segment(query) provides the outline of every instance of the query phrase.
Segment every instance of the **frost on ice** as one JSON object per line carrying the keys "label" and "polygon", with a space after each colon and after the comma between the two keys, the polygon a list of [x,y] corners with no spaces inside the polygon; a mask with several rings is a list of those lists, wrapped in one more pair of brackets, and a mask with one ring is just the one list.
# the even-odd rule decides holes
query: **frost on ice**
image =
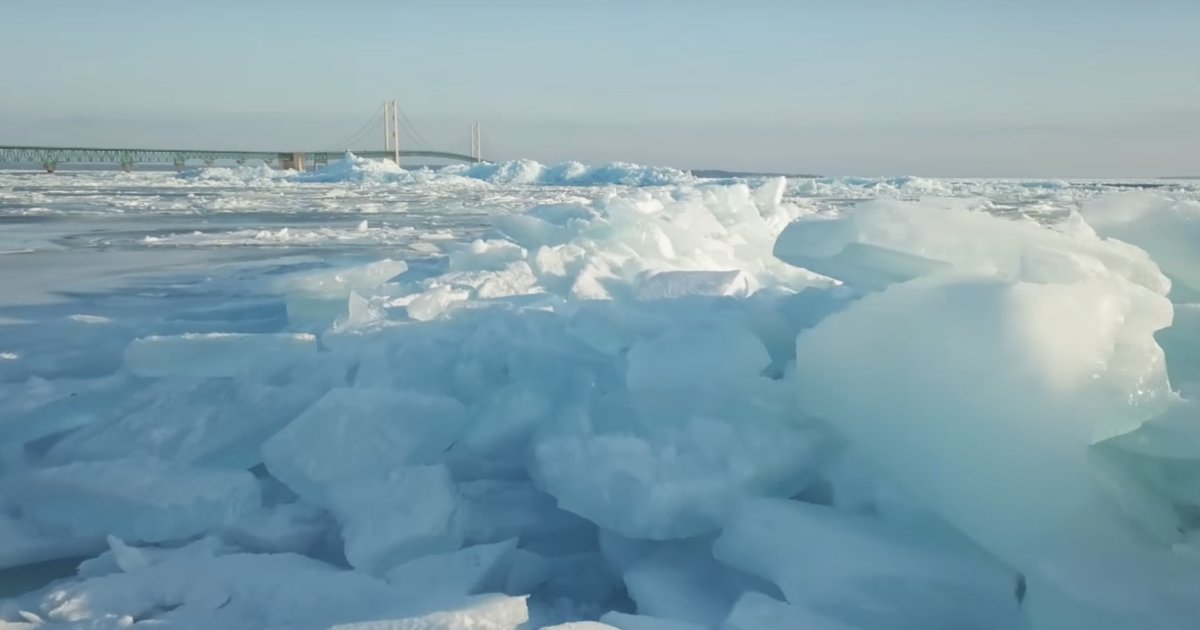
{"label": "frost on ice", "polygon": [[[111,208],[95,210],[98,264],[64,264],[99,289],[47,297],[6,273],[0,371],[0,566],[20,580],[0,599],[0,623],[33,627],[336,628],[617,628],[623,630],[1155,628],[1190,630],[1199,612],[1200,350],[1195,246],[1198,189],[1180,184],[1151,193],[1113,193],[1102,183],[766,178],[708,181],[675,170],[623,164],[549,166],[523,161],[416,171],[348,156],[323,172],[289,175],[242,167],[169,175],[79,176],[122,214],[201,213],[210,224],[168,235],[105,233]],[[82,202],[34,182],[39,206],[70,215]],[[43,246],[14,224],[22,248]],[[156,201],[116,193],[131,184]],[[0,200],[23,195],[0,180]],[[45,244],[47,257],[72,238]],[[157,273],[117,274],[124,265]]]}

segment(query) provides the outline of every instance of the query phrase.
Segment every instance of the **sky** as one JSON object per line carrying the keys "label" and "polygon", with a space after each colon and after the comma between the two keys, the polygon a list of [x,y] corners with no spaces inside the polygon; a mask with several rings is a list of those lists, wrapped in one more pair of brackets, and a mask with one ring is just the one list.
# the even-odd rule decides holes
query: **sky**
{"label": "sky", "polygon": [[[46,0],[6,3],[0,14],[0,144],[158,148],[294,150],[382,148],[382,127],[369,128],[384,99],[394,98],[424,142],[438,149],[468,152],[470,123],[481,123],[485,158],[596,162],[625,161],[681,167],[845,175],[911,175],[957,177],[1142,177],[1200,174],[1200,2],[1193,0],[920,0],[764,1],[546,0],[142,1]],[[341,146],[367,125],[366,137],[351,147]],[[401,146],[416,149],[419,139],[405,132]]]}

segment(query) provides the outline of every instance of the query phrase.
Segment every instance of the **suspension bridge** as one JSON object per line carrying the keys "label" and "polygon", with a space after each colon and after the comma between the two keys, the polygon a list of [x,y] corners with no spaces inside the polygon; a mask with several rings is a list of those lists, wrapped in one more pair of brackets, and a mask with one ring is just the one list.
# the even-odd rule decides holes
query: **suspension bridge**
{"label": "suspension bridge", "polygon": [[[481,128],[477,123],[470,124],[470,148],[468,153],[433,149],[399,107],[394,99],[384,102],[361,128],[325,150],[305,151],[266,151],[120,148],[25,146],[0,146],[0,169],[7,165],[39,165],[51,174],[60,166],[73,164],[116,165],[129,172],[138,164],[170,164],[180,171],[189,163],[201,162],[209,166],[219,161],[231,161],[236,163],[259,162],[285,169],[302,170],[315,169],[350,152],[360,157],[389,159],[399,163],[401,158],[437,159],[475,163],[483,162]],[[361,147],[382,125],[384,142],[382,150]],[[415,148],[400,149],[401,128],[405,131]]]}

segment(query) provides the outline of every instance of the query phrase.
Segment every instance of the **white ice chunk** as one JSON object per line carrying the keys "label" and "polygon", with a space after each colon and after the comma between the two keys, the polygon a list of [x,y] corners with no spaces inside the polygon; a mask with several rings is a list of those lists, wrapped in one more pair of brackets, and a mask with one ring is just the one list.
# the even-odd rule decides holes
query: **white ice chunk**
{"label": "white ice chunk", "polygon": [[494,220],[496,227],[508,238],[519,245],[532,249],[541,246],[558,245],[568,241],[575,235],[571,230],[527,213],[525,214],[507,214],[496,216]]}
{"label": "white ice chunk", "polygon": [[399,589],[404,600],[417,602],[429,602],[491,592],[501,592],[507,584],[508,574],[512,564],[516,547],[516,538],[496,543],[472,546],[446,554],[434,554],[416,558],[387,571],[385,580]]}
{"label": "white ice chunk", "polygon": [[525,596],[509,597],[494,595],[487,595],[474,598],[445,610],[409,617],[375,621],[366,621],[333,626],[330,630],[519,630],[530,619]]}
{"label": "white ice chunk", "polygon": [[330,270],[326,269],[290,275],[278,283],[277,290],[285,295],[289,321],[302,323],[311,322],[327,324],[344,311],[347,301],[351,294],[369,295],[386,282],[408,270],[406,262],[386,259],[361,266]]}
{"label": "white ice chunk", "polygon": [[[1009,565],[1025,573],[1032,597],[1040,587],[1055,593],[1040,609],[1098,610],[1129,619],[1152,612],[1156,624],[1195,610],[1182,593],[1198,578],[1181,579],[1182,568],[1162,549],[1149,546],[1109,494],[1089,455],[1089,444],[1131,431],[1165,410],[1173,397],[1167,384],[1163,355],[1152,334],[1171,322],[1171,306],[1163,296],[1119,278],[1049,285],[981,279],[926,278],[865,297],[800,334],[797,343],[797,381],[804,410],[835,425],[889,480]],[[1087,623],[1060,610],[1051,617],[1056,623]],[[1118,600],[1107,596],[1119,584],[1125,595]]]}
{"label": "white ice chunk", "polygon": [[[492,270],[452,272],[438,277],[434,284],[440,286],[453,287],[460,290],[471,289],[472,296],[481,299],[494,299],[538,294],[542,292],[532,268],[526,261],[521,260],[507,264],[502,269]],[[409,307],[414,302],[428,298],[433,295],[429,290],[408,299]]]}
{"label": "white ice chunk", "polygon": [[502,240],[476,240],[466,246],[458,249],[450,253],[450,271],[499,270],[511,263],[524,260],[528,254],[525,249],[514,243]]}
{"label": "white ice chunk", "polygon": [[386,312],[381,308],[355,292],[351,292],[348,300],[347,311],[345,315],[337,319],[334,323],[333,329],[338,331],[360,329],[382,320],[386,317]]}
{"label": "white ice chunk", "polygon": [[150,565],[150,561],[144,553],[139,549],[126,544],[118,538],[110,535],[107,540],[116,565],[121,571],[128,573],[145,568]]}
{"label": "white ice chunk", "polygon": [[599,618],[601,622],[619,630],[704,630],[705,626],[683,621],[662,618],[645,615],[636,615],[610,611]]}
{"label": "white ice chunk", "polygon": [[781,260],[842,281],[862,291],[877,291],[889,285],[950,269],[1013,278],[1029,272],[1025,252],[1031,247],[1072,252],[1100,261],[1110,272],[1163,295],[1171,285],[1146,253],[1135,247],[1082,234],[1071,234],[1047,229],[1029,220],[1011,220],[973,209],[960,200],[921,204],[891,200],[879,200],[858,204],[851,213],[834,218],[810,217],[791,224],[780,235],[773,251]]}
{"label": "white ice chunk", "polygon": [[584,621],[577,621],[567,622],[550,626],[542,626],[541,630],[622,630],[622,629],[602,622],[586,620]]}
{"label": "white ice chunk", "polygon": [[1200,253],[1197,248],[1200,238],[1200,201],[1193,199],[1180,200],[1144,191],[1103,195],[1083,203],[1079,211],[1098,234],[1133,244],[1148,251],[1162,270],[1178,284],[1186,285],[1191,299],[1200,296]]}
{"label": "white ice chunk", "polygon": [[160,554],[156,561],[130,573],[118,572],[64,584],[29,596],[33,610],[51,622],[91,622],[100,627],[106,616],[136,618],[144,623],[197,628],[243,628],[256,627],[322,629],[333,624],[365,618],[381,618],[397,611],[395,590],[383,582],[358,572],[339,570],[315,560],[290,554],[237,554],[210,556],[185,550]]}
{"label": "white ice chunk", "polygon": [[535,442],[531,472],[539,486],[555,497],[563,508],[628,537],[661,540],[690,537],[718,530],[725,511],[741,496],[791,496],[813,480],[827,441],[824,434],[795,417],[795,403],[784,383],[756,377],[724,384],[708,383],[703,391],[688,389],[638,397],[632,404],[597,410],[576,420],[579,426],[545,434]]}
{"label": "white ice chunk", "polygon": [[783,197],[787,184],[786,178],[782,177],[774,177],[754,191],[753,197],[755,204],[760,210],[772,211],[778,208],[782,202]]}
{"label": "white ice chunk", "polygon": [[477,286],[477,297],[481,299],[491,299],[534,294],[541,292],[537,279],[528,263],[522,260],[510,264],[500,270],[486,273],[481,281]]}
{"label": "white ice chunk", "polygon": [[136,375],[146,377],[186,376],[202,378],[242,376],[256,374],[269,374],[288,369],[297,363],[312,360],[317,352],[316,336],[304,333],[188,333],[183,335],[145,337],[133,340],[126,349],[124,357],[127,368]]}
{"label": "white ice chunk", "polygon": [[309,297],[316,297],[333,300],[341,300],[347,298],[352,292],[367,293],[406,271],[408,267],[406,261],[385,259],[364,265],[337,269],[326,269],[289,275],[278,286],[284,293],[294,293]]}
{"label": "white ice chunk", "polygon": [[639,341],[629,350],[628,359],[627,387],[634,392],[666,389],[683,390],[734,381],[754,380],[772,361],[761,340],[751,332],[739,326],[722,325],[704,329],[669,332],[657,337]]}
{"label": "white ice chunk", "polygon": [[757,283],[752,277],[739,270],[727,271],[666,271],[648,274],[641,277],[637,286],[637,298],[644,300],[652,300],[675,299],[690,296],[719,296],[746,297],[755,291]]}
{"label": "white ice chunk", "polygon": [[260,503],[259,485],[252,475],[243,471],[174,467],[155,460],[113,460],[100,462],[78,462],[57,467],[32,470],[6,481],[5,488],[8,498],[28,520],[65,530],[78,537],[114,535],[126,540],[153,542],[181,539],[218,528],[257,508]]}
{"label": "white ice chunk", "polygon": [[418,321],[427,321],[435,319],[445,313],[456,304],[468,300],[471,296],[471,291],[449,285],[439,285],[421,293],[407,303],[407,312],[409,317]]}
{"label": "white ice chunk", "polygon": [[333,484],[327,490],[330,509],[341,524],[347,561],[355,568],[376,575],[382,575],[399,564],[425,555],[450,552],[460,548],[462,539],[454,523],[458,499],[449,474],[443,465],[399,468],[382,478],[353,479]]}
{"label": "white ice chunk", "polygon": [[107,539],[108,550],[79,564],[76,573],[80,578],[88,578],[140,570],[165,562],[180,562],[187,558],[202,561],[219,556],[243,551],[227,544],[218,537],[206,536],[180,546],[134,546],[110,535]]}
{"label": "white ice chunk", "polygon": [[381,478],[396,468],[410,464],[429,464],[440,460],[445,450],[462,433],[466,415],[464,406],[452,398],[409,391],[355,388],[334,388],[263,444],[263,461],[272,474],[302,496],[320,502],[322,489],[327,483],[364,477]]}
{"label": "white ice chunk", "polygon": [[778,585],[789,602],[865,629],[977,627],[1014,628],[1019,620],[1018,576],[964,541],[948,540],[945,532],[916,530],[869,516],[859,516],[828,507],[780,499],[755,499],[740,503],[714,547],[714,555],[723,562],[767,579]]}
{"label": "white ice chunk", "polygon": [[[738,600],[729,616],[720,627],[720,630],[758,630],[791,628],[809,630],[862,630],[862,626],[848,624],[813,612],[802,607],[787,604],[757,592],[747,592]],[[986,627],[1011,627],[1000,625],[998,620],[988,620],[998,623]]]}

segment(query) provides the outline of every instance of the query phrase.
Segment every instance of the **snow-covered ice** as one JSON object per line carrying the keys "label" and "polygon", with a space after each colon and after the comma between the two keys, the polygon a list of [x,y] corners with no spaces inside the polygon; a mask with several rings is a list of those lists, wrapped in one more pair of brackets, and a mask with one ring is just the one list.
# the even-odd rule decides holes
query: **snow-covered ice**
{"label": "snow-covered ice", "polygon": [[193,169],[182,173],[0,172],[0,626],[27,628],[205,628],[757,630],[762,629],[1191,630],[1200,611],[1200,375],[1200,183],[751,177],[710,180],[670,168],[521,161],[412,170],[349,155],[317,172],[287,173],[260,167]]}

